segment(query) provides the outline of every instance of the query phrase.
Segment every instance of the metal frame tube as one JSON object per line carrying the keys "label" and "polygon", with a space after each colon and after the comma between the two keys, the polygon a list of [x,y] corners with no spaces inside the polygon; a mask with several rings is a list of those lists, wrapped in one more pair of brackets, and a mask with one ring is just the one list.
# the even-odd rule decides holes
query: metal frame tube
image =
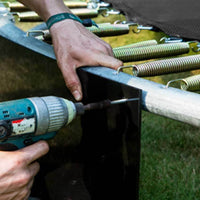
{"label": "metal frame tube", "polygon": [[[200,127],[200,95],[195,93],[179,90],[181,89],[169,88],[165,88],[165,86],[157,83],[140,78],[129,75],[121,72],[117,75],[115,71],[107,68],[99,67],[89,67],[81,69],[87,71],[90,73],[128,85],[142,90],[142,108],[147,111],[189,124]],[[0,36],[12,41],[13,42],[52,59],[56,59],[54,54],[53,47],[47,44],[32,37],[26,37],[26,33],[21,30],[14,25],[9,19],[4,16],[0,16]]]}

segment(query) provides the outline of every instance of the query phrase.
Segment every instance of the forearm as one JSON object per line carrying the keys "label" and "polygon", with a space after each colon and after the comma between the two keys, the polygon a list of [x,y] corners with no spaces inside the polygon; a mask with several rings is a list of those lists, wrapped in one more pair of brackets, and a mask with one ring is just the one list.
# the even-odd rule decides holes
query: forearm
{"label": "forearm", "polygon": [[60,13],[66,12],[70,12],[70,11],[65,5],[63,1],[64,0],[17,0],[22,3],[28,7],[32,10],[38,13],[43,20],[46,21],[51,16]]}

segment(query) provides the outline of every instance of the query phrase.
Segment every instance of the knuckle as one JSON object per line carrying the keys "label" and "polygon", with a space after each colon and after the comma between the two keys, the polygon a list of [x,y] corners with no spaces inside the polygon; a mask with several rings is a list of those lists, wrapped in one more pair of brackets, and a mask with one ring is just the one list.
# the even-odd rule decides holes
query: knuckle
{"label": "knuckle", "polygon": [[13,166],[14,168],[18,168],[24,165],[25,161],[24,157],[20,154],[18,154],[13,160]]}
{"label": "knuckle", "polygon": [[106,43],[104,44],[107,49],[112,50],[112,46],[111,48],[110,44]]}
{"label": "knuckle", "polygon": [[41,149],[46,150],[48,152],[49,151],[49,147],[48,143],[44,141],[40,141],[40,145]]}
{"label": "knuckle", "polygon": [[22,187],[28,184],[31,179],[31,177],[30,173],[26,172],[25,172],[21,174],[20,174],[18,178],[18,180],[17,178],[15,184],[16,184],[20,187]]}
{"label": "knuckle", "polygon": [[68,88],[73,89],[77,88],[78,86],[78,81],[76,80],[69,80],[66,84]]}
{"label": "knuckle", "polygon": [[105,42],[102,44],[101,43],[101,47],[102,49],[107,51],[108,49],[110,51],[112,49],[110,45],[111,44],[109,44]]}

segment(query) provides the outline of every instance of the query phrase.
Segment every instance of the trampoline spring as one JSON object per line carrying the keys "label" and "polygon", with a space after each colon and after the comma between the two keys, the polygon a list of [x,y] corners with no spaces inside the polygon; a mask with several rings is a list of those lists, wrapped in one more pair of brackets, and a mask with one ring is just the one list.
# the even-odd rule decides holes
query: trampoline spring
{"label": "trampoline spring", "polygon": [[149,46],[133,48],[127,48],[113,49],[114,56],[124,62],[130,62],[135,61],[146,60],[156,58],[172,56],[183,54],[189,52],[190,48],[189,44],[185,42],[186,43],[181,42],[183,43],[166,44],[162,44]]}
{"label": "trampoline spring", "polygon": [[[108,23],[101,23],[103,24],[98,24],[98,28],[94,26],[90,27],[87,27],[85,28],[92,32],[96,35],[100,37],[108,36],[112,36],[126,34],[129,32],[129,26],[127,25],[118,24],[116,25]],[[49,30],[38,30],[36,31],[29,31],[27,32],[27,36],[31,35],[35,35],[32,33],[38,33],[39,37],[36,37],[41,40],[49,41],[51,40],[51,36]],[[151,43],[153,44],[153,42],[152,41]],[[156,41],[154,41],[155,44]],[[149,44],[150,45],[150,41]]]}
{"label": "trampoline spring", "polygon": [[172,80],[167,83],[166,87],[168,88],[171,83],[176,82],[180,82],[180,87],[182,90],[191,91],[199,91],[200,89],[200,75],[194,75],[186,78],[173,80]]}
{"label": "trampoline spring", "polygon": [[100,37],[109,36],[113,36],[125,34],[129,33],[129,26],[125,24],[115,24],[105,23],[101,23],[103,24],[98,24],[98,28],[94,26],[90,27],[87,27],[88,30],[92,32],[96,35]]}
{"label": "trampoline spring", "polygon": [[[17,2],[10,2],[4,1],[6,2],[0,2],[1,3],[6,4],[6,7],[7,5],[11,13],[12,12],[17,12],[26,11],[30,10],[30,9],[21,3]],[[87,8],[87,2],[81,1],[64,1],[65,5],[70,8]]]}
{"label": "trampoline spring", "polygon": [[193,56],[188,56],[176,58],[167,59],[154,61],[144,63],[132,66],[133,70],[133,74],[136,76],[142,77],[153,76],[171,73],[182,72],[191,70],[198,69],[200,68],[200,55],[191,55]]}
{"label": "trampoline spring", "polygon": [[114,48],[115,49],[130,48],[136,47],[134,48],[138,47],[142,47],[146,46],[157,45],[158,44],[156,40],[146,40],[148,41],[143,41],[139,42],[126,45]]}
{"label": "trampoline spring", "polygon": [[[85,8],[81,8],[79,9],[70,9],[72,13],[76,15],[82,19],[86,18],[90,18],[97,17],[98,15],[98,10],[96,9],[89,9]],[[36,13],[33,11],[28,11],[26,12],[18,12],[13,14],[16,14],[18,16],[18,20],[22,22],[27,22],[38,21],[42,21],[41,17]]]}
{"label": "trampoline spring", "polygon": [[189,91],[196,91],[200,90],[200,75],[195,75],[193,76],[192,76],[182,79],[181,84],[181,89]]}
{"label": "trampoline spring", "polygon": [[18,2],[14,2],[2,1],[4,2],[0,2],[1,3],[2,3],[8,8],[10,12],[17,12],[30,10],[22,4]]}

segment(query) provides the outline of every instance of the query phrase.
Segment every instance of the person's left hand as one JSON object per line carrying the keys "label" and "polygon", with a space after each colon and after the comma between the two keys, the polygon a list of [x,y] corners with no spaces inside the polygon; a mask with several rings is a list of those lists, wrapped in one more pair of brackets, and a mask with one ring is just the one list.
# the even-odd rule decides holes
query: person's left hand
{"label": "person's left hand", "polygon": [[57,58],[57,62],[60,69],[63,75],[66,85],[73,95],[77,101],[82,100],[82,91],[80,82],[78,77],[76,73],[76,68],[84,66],[103,66],[116,69],[124,64],[122,62],[113,57],[112,47],[108,44],[92,33],[86,29],[83,25],[78,22],[68,19],[55,23],[50,29],[52,37],[55,54]]}

